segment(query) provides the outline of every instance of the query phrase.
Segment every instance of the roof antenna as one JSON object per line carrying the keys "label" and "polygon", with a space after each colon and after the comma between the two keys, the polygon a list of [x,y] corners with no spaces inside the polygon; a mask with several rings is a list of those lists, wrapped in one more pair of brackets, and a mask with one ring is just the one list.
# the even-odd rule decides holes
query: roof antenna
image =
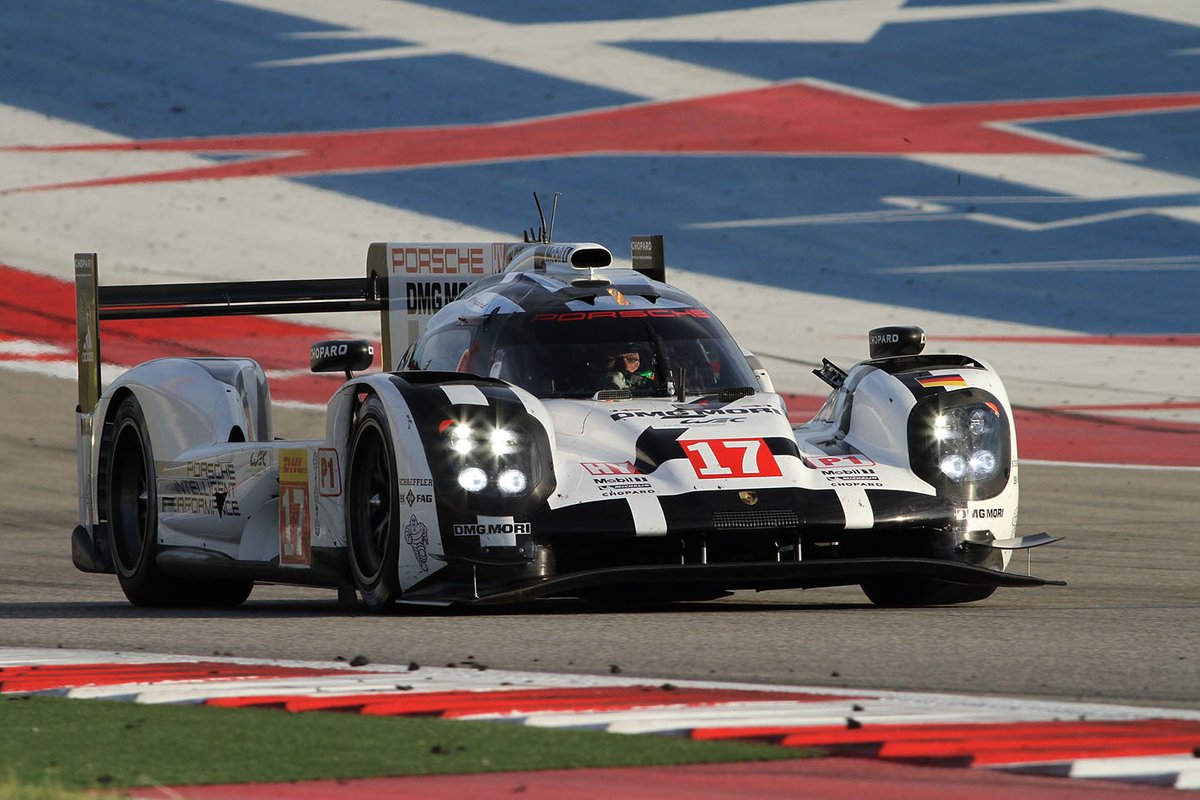
{"label": "roof antenna", "polygon": [[545,217],[538,193],[536,191],[533,193],[539,216],[540,222],[540,226],[537,237],[538,243],[549,243],[549,235]]}
{"label": "roof antenna", "polygon": [[553,202],[550,222],[545,241],[548,243],[552,242],[554,225],[556,217],[558,201],[561,196],[561,192],[555,192]]}
{"label": "roof antenna", "polygon": [[540,227],[536,234],[532,228],[523,232],[524,243],[535,243],[548,244],[552,242],[554,222],[556,217],[558,201],[561,196],[561,192],[555,192],[549,225],[547,225],[546,219],[538,193],[534,191],[533,195],[540,219]]}

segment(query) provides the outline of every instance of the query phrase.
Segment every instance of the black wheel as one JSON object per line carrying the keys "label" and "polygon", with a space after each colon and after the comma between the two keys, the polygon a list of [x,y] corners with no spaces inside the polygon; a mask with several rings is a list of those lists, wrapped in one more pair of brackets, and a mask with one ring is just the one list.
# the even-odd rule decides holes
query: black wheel
{"label": "black wheel", "polygon": [[107,502],[111,552],[121,588],[130,602],[140,607],[156,607],[182,605],[233,606],[241,604],[249,595],[253,585],[249,580],[205,580],[168,576],[160,571],[155,562],[157,547],[157,499],[153,468],[154,461],[144,416],[136,397],[130,395],[121,402],[113,418],[112,444],[108,454]]}
{"label": "black wheel", "polygon": [[113,423],[112,445],[109,452],[107,500],[111,551],[121,588],[129,601],[138,606],[159,606],[172,604],[172,586],[167,577],[158,570],[155,561],[157,526],[157,499],[152,473],[153,457],[142,411],[135,397],[129,395],[118,407]]}
{"label": "black wheel", "polygon": [[[960,584],[935,579],[897,576],[879,578],[861,584],[862,590],[874,605],[882,607],[909,607],[962,604],[984,600],[995,592],[997,586],[982,584]],[[919,554],[947,560],[954,560],[1003,572],[1004,566],[1001,552],[991,547],[965,543],[959,544],[953,537],[941,536],[928,542],[928,551]]]}
{"label": "black wheel", "polygon": [[930,579],[912,578],[888,578],[862,583],[861,588],[874,605],[882,607],[911,607],[933,605],[946,605],[973,602],[985,599],[993,594],[997,587],[992,585],[964,585]]}
{"label": "black wheel", "polygon": [[355,584],[368,608],[375,611],[388,609],[401,594],[398,572],[401,532],[398,488],[395,475],[395,462],[391,437],[384,408],[378,398],[370,397],[362,408],[352,434],[349,450],[346,505],[347,513],[347,533],[351,568]]}

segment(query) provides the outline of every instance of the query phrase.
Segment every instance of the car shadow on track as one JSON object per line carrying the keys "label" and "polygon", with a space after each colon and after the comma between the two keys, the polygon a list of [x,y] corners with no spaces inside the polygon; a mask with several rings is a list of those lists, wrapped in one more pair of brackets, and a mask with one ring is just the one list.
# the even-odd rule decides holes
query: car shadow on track
{"label": "car shadow on track", "polygon": [[353,605],[343,604],[334,599],[328,600],[251,600],[236,608],[175,607],[165,608],[142,608],[118,601],[105,602],[0,603],[0,618],[12,620],[64,620],[165,618],[198,619],[220,618],[231,619],[276,619],[338,616],[369,617],[409,617],[434,618],[516,616],[595,616],[641,614],[665,615],[672,614],[733,614],[854,610],[860,612],[874,607],[864,599],[861,603],[717,602],[597,603],[571,599],[553,599],[515,605],[439,607],[399,605],[381,614],[373,614],[361,603]]}

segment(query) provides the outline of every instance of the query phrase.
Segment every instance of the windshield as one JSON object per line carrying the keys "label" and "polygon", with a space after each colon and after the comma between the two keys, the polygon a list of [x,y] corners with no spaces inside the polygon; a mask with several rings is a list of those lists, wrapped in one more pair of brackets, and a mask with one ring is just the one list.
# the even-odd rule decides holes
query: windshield
{"label": "windshield", "polygon": [[599,392],[628,392],[633,396],[674,396],[681,378],[685,395],[712,393],[724,388],[757,387],[757,382],[739,347],[716,318],[703,308],[660,308],[643,310],[495,314],[488,317],[463,320],[436,331],[428,331],[416,349],[411,365],[417,368],[469,372],[512,382],[543,398],[591,398]]}

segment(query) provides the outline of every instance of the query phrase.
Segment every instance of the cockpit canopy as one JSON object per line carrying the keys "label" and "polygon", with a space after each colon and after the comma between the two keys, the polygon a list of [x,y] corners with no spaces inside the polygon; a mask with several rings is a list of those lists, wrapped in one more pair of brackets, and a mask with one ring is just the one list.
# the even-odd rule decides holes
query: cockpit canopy
{"label": "cockpit canopy", "polygon": [[757,385],[756,379],[741,350],[724,327],[705,307],[677,302],[644,302],[633,308],[570,310],[562,305],[520,311],[496,308],[490,313],[474,316],[442,314],[433,320],[416,345],[407,363],[407,369],[458,371],[497,378],[516,384],[541,398],[591,398],[599,392],[628,390],[632,396],[663,397],[678,395],[681,380],[683,395],[692,396]]}

